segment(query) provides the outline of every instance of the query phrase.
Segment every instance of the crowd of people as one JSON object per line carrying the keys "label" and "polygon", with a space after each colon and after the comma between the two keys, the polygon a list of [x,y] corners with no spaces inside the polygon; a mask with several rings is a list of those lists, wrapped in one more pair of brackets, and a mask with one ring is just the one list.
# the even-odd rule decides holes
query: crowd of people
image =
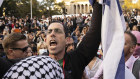
{"label": "crowd of people", "polygon": [[[100,76],[96,79],[102,79],[103,75],[104,74],[96,74],[103,60],[102,59],[103,52],[100,43],[101,45],[101,26],[102,8],[100,4],[96,3],[95,3],[93,7],[94,11],[92,15],[82,16],[82,14],[79,14],[79,16],[75,16],[71,15],[71,17],[68,17],[64,16],[64,18],[60,17],[56,17],[54,18],[48,17],[46,18],[43,14],[41,18],[39,18],[35,17],[31,19],[28,15],[24,18],[5,16],[0,18],[0,57],[1,55],[0,62],[0,78],[5,77],[6,79],[9,75],[8,76],[4,75],[8,70],[8,74],[11,72],[18,73],[13,70],[9,70],[9,68],[13,65],[18,62],[23,62],[23,64],[25,59],[29,65],[28,60],[33,60],[34,62],[28,66],[24,66],[25,70],[30,70],[30,65],[35,67],[35,68],[43,61],[44,65],[38,67],[38,71],[39,71],[40,67],[44,69],[46,65],[43,60],[44,59],[40,59],[35,57],[31,57],[29,56],[34,56],[43,55],[48,56],[57,61],[62,68],[62,71],[59,67],[58,70],[62,72],[53,74],[56,76],[54,76],[49,78],[81,79],[81,78],[86,79],[95,78],[98,76]],[[127,68],[131,70],[136,78],[137,79],[139,79],[139,74],[140,68],[138,68],[140,60],[139,58],[140,48],[140,10],[135,9],[130,12],[123,11],[126,23],[125,41],[124,52],[125,56],[125,60]],[[31,78],[31,74],[32,75],[36,75],[32,78],[36,77],[39,78],[47,78],[43,75],[39,75],[34,72],[30,73],[30,77],[27,78]],[[61,75],[61,77],[57,77],[62,73],[63,70],[64,75]],[[11,76],[8,78],[17,78],[19,77]],[[35,58],[41,62],[35,62]],[[52,72],[52,70],[47,71],[46,69],[47,72]],[[24,74],[25,77],[29,76]],[[20,77],[24,75],[20,75],[19,79]],[[16,66],[18,65],[20,64],[16,64]],[[33,64],[36,63],[38,64]],[[22,65],[18,66],[19,67]],[[24,73],[26,72],[21,72]]]}
{"label": "crowd of people", "polygon": [[52,18],[50,17],[46,18],[43,14],[41,19],[35,17],[32,19],[31,20],[27,14],[26,18],[15,18],[14,16],[10,17],[7,16],[3,17],[0,18],[0,44],[2,49],[2,40],[9,34],[14,32],[15,33],[20,33],[24,34],[27,38],[28,42],[30,45],[32,49],[32,54],[38,55],[43,53],[41,52],[43,51],[47,52],[47,50],[39,50],[42,49],[46,49],[45,43],[45,38],[47,35],[46,31],[48,30],[48,26],[53,22],[59,22],[63,24],[67,29],[69,39],[70,38],[72,38],[73,39],[69,41],[73,41],[73,45],[75,48],[77,44],[86,33],[87,32],[89,27],[91,24],[91,17],[90,15],[84,16],[81,15],[83,14],[79,14],[79,16],[63,17],[65,18],[58,17]]}

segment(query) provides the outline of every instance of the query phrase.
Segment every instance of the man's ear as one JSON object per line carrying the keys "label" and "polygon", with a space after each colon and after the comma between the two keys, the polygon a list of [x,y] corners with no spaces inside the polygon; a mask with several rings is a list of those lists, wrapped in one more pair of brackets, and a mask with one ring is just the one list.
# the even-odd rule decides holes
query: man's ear
{"label": "man's ear", "polygon": [[8,49],[7,55],[11,56],[15,53],[14,52],[12,49]]}
{"label": "man's ear", "polygon": [[136,45],[134,45],[130,48],[130,52],[132,52],[133,53],[135,49]]}

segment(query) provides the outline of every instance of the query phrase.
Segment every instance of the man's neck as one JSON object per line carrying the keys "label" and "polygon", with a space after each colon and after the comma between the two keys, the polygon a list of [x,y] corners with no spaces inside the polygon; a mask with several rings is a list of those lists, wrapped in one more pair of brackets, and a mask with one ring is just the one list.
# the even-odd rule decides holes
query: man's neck
{"label": "man's neck", "polygon": [[50,54],[49,56],[57,61],[63,59],[64,57],[65,52],[57,55],[54,55]]}

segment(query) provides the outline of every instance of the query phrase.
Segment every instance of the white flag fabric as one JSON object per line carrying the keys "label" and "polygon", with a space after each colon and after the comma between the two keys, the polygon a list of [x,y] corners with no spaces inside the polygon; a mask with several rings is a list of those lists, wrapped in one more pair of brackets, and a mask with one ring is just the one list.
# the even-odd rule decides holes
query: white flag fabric
{"label": "white flag fabric", "polygon": [[136,79],[130,70],[125,66],[125,79]]}
{"label": "white flag fabric", "polygon": [[125,77],[125,66],[123,50],[125,41],[124,38],[125,22],[124,17],[123,17],[121,8],[119,4],[119,0],[104,0],[103,3],[104,6],[103,7],[102,25],[102,39],[103,55],[104,56],[103,63],[103,76],[104,78],[102,79],[124,79]]}
{"label": "white flag fabric", "polygon": [[3,2],[3,0],[0,0],[0,8]]}

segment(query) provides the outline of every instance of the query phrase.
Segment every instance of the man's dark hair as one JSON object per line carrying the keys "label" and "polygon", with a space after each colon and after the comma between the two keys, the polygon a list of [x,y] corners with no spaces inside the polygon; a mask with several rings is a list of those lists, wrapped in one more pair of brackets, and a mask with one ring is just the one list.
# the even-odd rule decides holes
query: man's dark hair
{"label": "man's dark hair", "polygon": [[136,35],[134,35],[129,31],[125,31],[125,34],[128,34],[131,38],[133,46],[134,45],[138,44],[137,43],[137,40],[135,36]]}
{"label": "man's dark hair", "polygon": [[[65,37],[68,37],[68,29],[66,25],[62,24],[63,23],[60,21],[52,21],[51,24],[54,23],[59,23],[63,25],[64,30],[65,34]],[[49,27],[49,26],[48,25],[48,27]]]}

